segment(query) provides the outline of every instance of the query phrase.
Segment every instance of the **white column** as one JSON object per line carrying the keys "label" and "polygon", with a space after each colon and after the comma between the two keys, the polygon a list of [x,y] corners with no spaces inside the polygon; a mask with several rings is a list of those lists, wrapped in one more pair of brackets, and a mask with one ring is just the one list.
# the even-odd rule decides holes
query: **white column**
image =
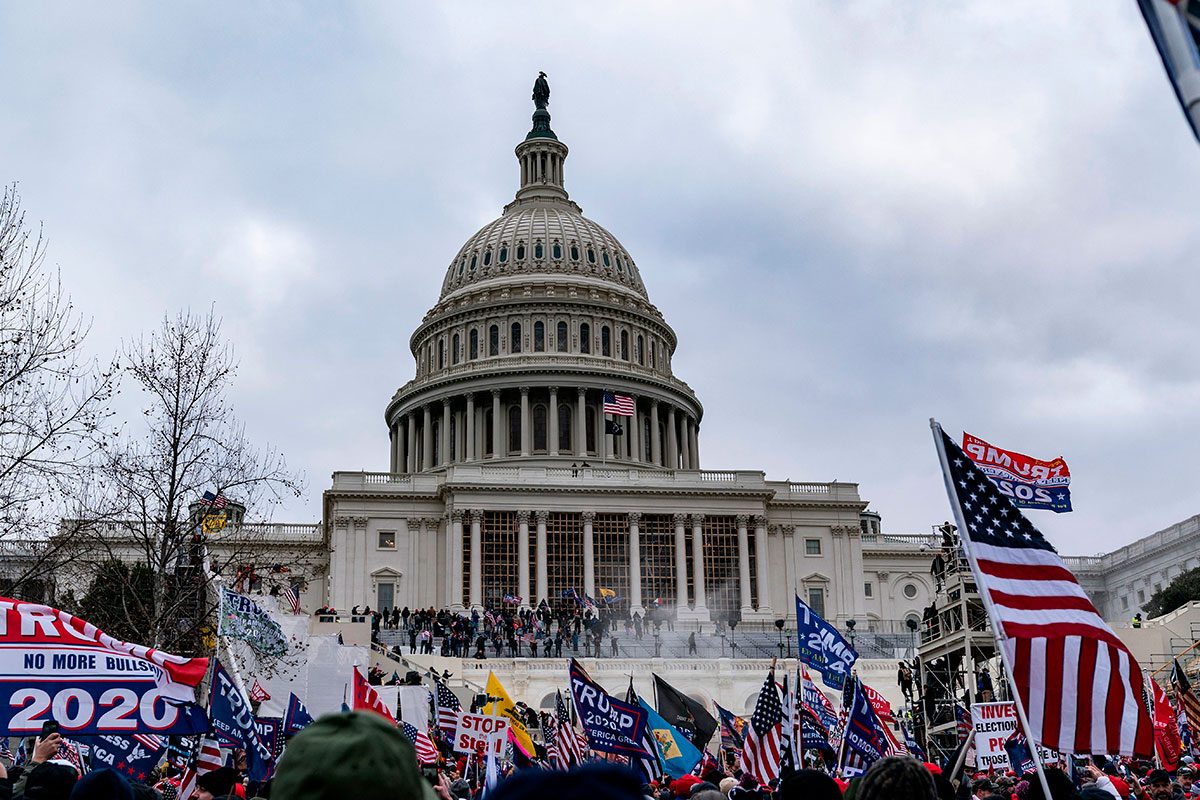
{"label": "white column", "polygon": [[442,419],[440,435],[441,442],[440,449],[440,463],[447,466],[450,462],[450,420],[451,412],[449,399],[444,399],[442,402],[443,407],[442,412]]}
{"label": "white column", "polygon": [[688,607],[688,600],[686,582],[686,549],[685,526],[686,518],[684,514],[674,514],[675,530],[675,552],[676,586],[677,593],[676,600],[676,607],[680,612]]}
{"label": "white column", "polygon": [[688,421],[688,416],[686,412],[682,412],[679,419],[680,431],[680,438],[679,436],[681,455],[681,468],[691,470],[690,443],[687,435]]}
{"label": "white column", "polygon": [[692,527],[692,549],[694,584],[694,610],[699,613],[707,612],[706,601],[703,538],[703,515],[692,515],[691,519]]}
{"label": "white column", "polygon": [[415,414],[410,412],[406,417],[406,435],[407,441],[406,464],[406,471],[410,473],[417,471],[416,450],[416,435]]}
{"label": "white column", "polygon": [[450,583],[446,604],[456,610],[462,608],[462,509],[456,509],[450,512],[450,535],[446,545],[446,560],[450,561]]}
{"label": "white column", "polygon": [[689,421],[689,431],[690,451],[692,463],[692,469],[698,470],[701,469],[698,445],[698,420]]}
{"label": "white column", "polygon": [[389,431],[390,456],[389,461],[389,472],[394,473],[398,472],[399,453],[398,455],[400,433],[398,424],[392,426]]}
{"label": "white column", "polygon": [[522,456],[530,456],[531,448],[532,434],[530,422],[529,387],[523,385],[520,389],[520,415],[521,419],[520,444],[520,452]]}
{"label": "white column", "polygon": [[754,517],[756,551],[755,555],[756,567],[756,577],[758,592],[758,604],[757,609],[760,614],[768,617],[773,615],[770,599],[768,595],[768,542],[767,519],[764,515]]}
{"label": "white column", "polygon": [[634,395],[634,413],[632,417],[628,418],[629,423],[628,440],[629,444],[630,458],[633,462],[638,463],[642,461],[641,448],[640,440],[641,436],[640,415],[638,402],[638,398]]}
{"label": "white column", "polygon": [[482,555],[481,524],[484,512],[475,509],[471,513],[470,566],[470,603],[473,608],[482,608]]}
{"label": "white column", "polygon": [[518,534],[518,587],[517,592],[521,598],[521,605],[526,607],[532,604],[529,591],[530,582],[529,529],[529,522],[530,512],[522,510],[518,512],[519,529]]}
{"label": "white column", "polygon": [[430,404],[425,404],[423,408],[422,451],[422,470],[426,471],[432,469],[433,465],[432,422],[432,410]]}
{"label": "white column", "polygon": [[557,387],[552,385],[549,389],[549,401],[547,418],[548,428],[548,447],[550,456],[557,456],[560,448],[559,436]]}
{"label": "white column", "polygon": [[501,458],[502,449],[501,445],[503,441],[502,432],[506,427],[505,422],[501,418],[500,389],[492,389],[492,396],[493,430],[492,435],[492,459]]}
{"label": "white column", "polygon": [[593,524],[595,513],[590,511],[586,511],[581,514],[583,525],[584,586],[586,594],[594,598],[596,594],[595,579],[594,546]]}
{"label": "white column", "polygon": [[661,448],[661,442],[659,430],[659,414],[658,412],[659,400],[651,400],[651,459],[654,465],[659,466],[663,466]]}
{"label": "white column", "polygon": [[536,576],[537,602],[539,603],[543,600],[549,600],[548,595],[547,529],[548,512],[540,509],[536,514],[536,545],[537,561]]}
{"label": "white column", "polygon": [[640,545],[640,513],[632,511],[629,515],[630,593],[631,612],[646,613],[642,601]]}
{"label": "white column", "polygon": [[586,391],[584,387],[579,387],[577,397],[575,434],[576,442],[576,455],[582,459],[586,457]]}
{"label": "white column", "polygon": [[476,457],[475,426],[475,397],[473,392],[467,393],[466,430],[465,455],[465,461],[473,461]]}
{"label": "white column", "polygon": [[747,515],[737,515],[736,520],[737,527],[740,600],[741,613],[745,615],[752,612],[751,595],[751,580],[749,550],[748,525],[749,519]]}
{"label": "white column", "polygon": [[674,406],[668,406],[667,427],[667,468],[674,470],[679,468],[679,451],[677,421]]}

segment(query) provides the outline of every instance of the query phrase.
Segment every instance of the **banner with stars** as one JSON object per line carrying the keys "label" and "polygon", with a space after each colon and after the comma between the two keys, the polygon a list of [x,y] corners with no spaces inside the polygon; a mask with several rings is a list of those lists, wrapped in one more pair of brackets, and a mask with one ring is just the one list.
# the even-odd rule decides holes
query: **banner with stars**
{"label": "banner with stars", "polygon": [[91,744],[91,764],[93,769],[103,766],[109,767],[121,773],[133,781],[145,783],[163,756],[167,742],[164,737],[153,735],[141,735],[130,737],[106,734],[93,737]]}

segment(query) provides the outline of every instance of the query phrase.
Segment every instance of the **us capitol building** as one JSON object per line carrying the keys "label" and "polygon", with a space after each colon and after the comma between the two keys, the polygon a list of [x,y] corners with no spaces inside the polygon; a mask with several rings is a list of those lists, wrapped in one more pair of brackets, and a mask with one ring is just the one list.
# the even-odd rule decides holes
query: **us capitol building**
{"label": "us capitol building", "polygon": [[[339,609],[448,606],[457,610],[499,605],[507,594],[527,605],[564,603],[571,589],[594,598],[611,591],[630,610],[673,606],[681,621],[794,617],[793,590],[833,621],[857,620],[864,629],[918,619],[931,596],[929,534],[886,536],[854,484],[769,481],[760,470],[702,469],[700,432],[705,410],[692,387],[672,372],[677,335],[651,300],[638,263],[614,235],[584,215],[565,189],[566,146],[551,129],[547,86],[540,80],[532,129],[516,147],[519,187],[499,217],[472,235],[448,263],[440,295],[410,337],[416,375],[393,394],[384,411],[389,436],[390,472],[337,472],[323,499],[323,524],[329,547],[328,575],[309,584],[305,607],[327,603]],[[632,398],[632,417],[604,414],[604,392]]]}

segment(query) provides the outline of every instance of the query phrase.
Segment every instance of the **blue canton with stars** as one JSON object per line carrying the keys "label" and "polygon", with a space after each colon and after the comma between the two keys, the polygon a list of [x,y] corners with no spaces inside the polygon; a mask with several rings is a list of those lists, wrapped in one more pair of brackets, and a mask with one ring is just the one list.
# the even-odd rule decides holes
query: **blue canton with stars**
{"label": "blue canton with stars", "polygon": [[990,478],[983,474],[957,444],[941,431],[956,495],[961,506],[970,541],[1001,547],[1018,547],[1038,549],[1056,552],[1042,534],[1025,518],[1008,497],[1004,496]]}

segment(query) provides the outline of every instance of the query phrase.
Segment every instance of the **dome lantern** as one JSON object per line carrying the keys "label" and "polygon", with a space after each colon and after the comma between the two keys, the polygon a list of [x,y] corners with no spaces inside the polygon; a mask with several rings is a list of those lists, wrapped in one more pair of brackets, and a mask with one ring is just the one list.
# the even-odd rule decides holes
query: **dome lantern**
{"label": "dome lantern", "polygon": [[534,85],[533,96],[535,110],[532,118],[533,126],[525,138],[517,147],[515,152],[520,166],[521,182],[516,197],[517,202],[529,199],[554,199],[566,201],[569,197],[563,185],[563,167],[568,151],[567,146],[560,142],[550,127],[550,115],[547,108],[550,93],[545,73],[541,71]]}

